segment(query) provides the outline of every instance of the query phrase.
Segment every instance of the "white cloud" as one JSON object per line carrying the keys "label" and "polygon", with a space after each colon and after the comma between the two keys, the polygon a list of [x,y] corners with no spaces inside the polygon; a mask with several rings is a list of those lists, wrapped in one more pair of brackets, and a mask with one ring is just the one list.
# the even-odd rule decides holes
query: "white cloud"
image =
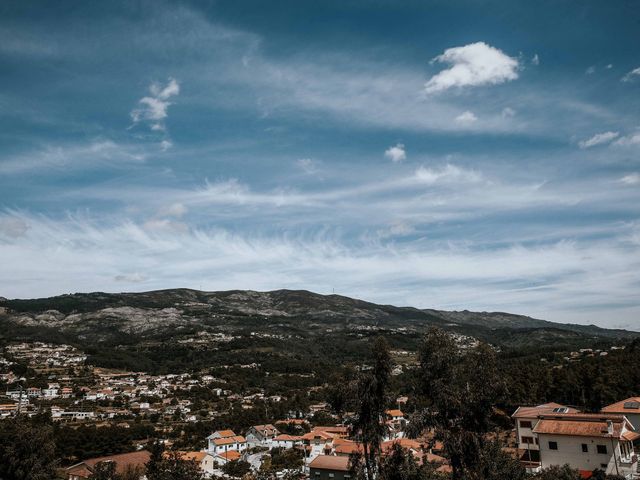
{"label": "white cloud", "polygon": [[614,142],[613,144],[617,146],[629,146],[640,145],[640,132],[639,132],[621,137]]}
{"label": "white cloud", "polygon": [[457,165],[448,164],[440,169],[433,169],[422,166],[417,169],[415,173],[416,179],[421,183],[432,185],[440,182],[451,183],[469,183],[481,181],[482,177],[479,173],[456,166]]}
{"label": "white cloud", "polygon": [[394,146],[390,147],[386,150],[384,154],[386,158],[390,159],[392,162],[397,163],[403,161],[407,158],[406,152],[404,144],[399,143]]}
{"label": "white cloud", "polygon": [[180,93],[180,88],[179,83],[174,79],[170,77],[166,86],[162,87],[162,85],[158,83],[153,83],[150,87],[150,91],[152,95],[160,99],[165,100]]}
{"label": "white cloud", "polygon": [[170,141],[165,139],[160,142],[160,147],[162,151],[166,151],[172,147],[173,145],[174,144]]}
{"label": "white cloud", "polygon": [[[51,295],[76,291],[121,291],[123,283],[144,282],[145,288],[202,287],[207,290],[300,288],[329,293],[334,286],[339,293],[378,302],[438,308],[510,311],[546,316],[541,305],[553,305],[555,319],[560,319],[579,308],[584,324],[610,310],[612,300],[635,306],[635,312],[629,312],[628,318],[637,318],[637,283],[640,279],[640,244],[619,243],[608,240],[589,244],[561,241],[527,247],[510,243],[491,248],[470,244],[431,245],[418,242],[350,242],[332,235],[317,236],[235,233],[225,229],[202,230],[147,229],[134,222],[110,223],[103,220],[72,217],[57,221],[43,216],[18,216],[31,226],[24,237],[0,244],[4,275],[0,276],[0,289],[6,297],[27,296],[37,281],[39,295]],[[410,227],[400,224],[390,227],[400,236],[410,233]],[[415,285],[428,285],[430,295],[425,299],[423,289]],[[585,319],[584,311],[592,315]]]}
{"label": "white cloud", "polygon": [[638,77],[640,77],[640,67],[639,67],[632,70],[625,75],[622,79],[623,82],[630,82],[634,80]]}
{"label": "white cloud", "polygon": [[470,111],[466,111],[456,117],[455,120],[458,123],[462,125],[469,125],[475,123],[478,119],[476,115],[472,112]]}
{"label": "white cloud", "polygon": [[605,67],[605,69],[611,69],[613,66],[613,64],[607,64]]}
{"label": "white cloud", "polygon": [[310,175],[314,174],[318,172],[318,166],[316,161],[310,158],[303,158],[296,161],[296,165],[306,173]]}
{"label": "white cloud", "polygon": [[511,118],[515,116],[516,112],[515,110],[509,107],[506,107],[502,110],[501,115],[504,118]]}
{"label": "white cloud", "polygon": [[540,63],[540,59],[538,54],[537,53],[532,57],[531,62],[531,64],[535,66],[538,66]]}
{"label": "white cloud", "polygon": [[628,185],[639,185],[640,183],[640,173],[636,172],[626,175],[620,179],[620,182],[625,184]]}
{"label": "white cloud", "polygon": [[157,83],[153,83],[149,88],[151,96],[146,96],[139,100],[141,107],[133,109],[130,114],[134,124],[144,122],[148,123],[151,129],[158,131],[164,131],[165,127],[164,120],[168,117],[167,109],[173,103],[168,100],[180,93],[180,87],[178,81],[170,77],[165,87]]}
{"label": "white cloud", "polygon": [[599,133],[594,135],[588,139],[579,142],[578,145],[581,149],[585,149],[593,147],[599,145],[609,143],[615,139],[619,136],[619,132],[606,131],[608,132]]}
{"label": "white cloud", "polygon": [[596,71],[596,66],[591,66],[586,69],[585,74],[590,75],[594,74]]}
{"label": "white cloud", "polygon": [[482,42],[478,42],[469,45],[447,49],[443,54],[434,58],[432,62],[438,62],[453,65],[448,69],[444,70],[432,77],[425,85],[425,92],[434,93],[457,87],[492,85],[504,83],[518,78],[518,60],[507,55],[500,50]]}

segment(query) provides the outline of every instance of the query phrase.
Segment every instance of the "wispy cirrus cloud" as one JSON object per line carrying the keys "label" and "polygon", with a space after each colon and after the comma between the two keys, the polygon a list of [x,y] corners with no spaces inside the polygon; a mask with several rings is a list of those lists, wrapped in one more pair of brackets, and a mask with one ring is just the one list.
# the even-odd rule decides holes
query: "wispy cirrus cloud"
{"label": "wispy cirrus cloud", "polygon": [[478,182],[482,180],[482,175],[476,172],[462,168],[452,164],[448,164],[443,167],[435,169],[431,168],[427,168],[423,166],[418,168],[415,173],[416,178],[419,182],[427,184],[434,184],[443,181],[448,183],[450,182],[461,183]]}
{"label": "wispy cirrus cloud", "polygon": [[609,132],[598,133],[587,139],[579,142],[578,145],[582,149],[590,148],[599,145],[610,143],[620,135],[618,132],[607,131]]}
{"label": "wispy cirrus cloud", "polygon": [[451,65],[451,67],[442,71],[435,75],[425,84],[424,89],[428,94],[441,92],[452,88],[473,87],[488,85],[494,85],[517,79],[519,63],[517,59],[509,56],[500,50],[483,42],[477,42],[460,47],[449,48],[442,54],[436,57],[431,61]]}
{"label": "wispy cirrus cloud", "polygon": [[620,79],[624,82],[631,82],[640,78],[640,67],[639,67],[630,71],[626,74]]}
{"label": "wispy cirrus cloud", "polygon": [[[223,229],[194,229],[184,230],[150,229],[134,222],[108,223],[91,218],[71,216],[58,221],[17,212],[8,215],[27,224],[29,228],[20,239],[0,242],[0,252],[5,260],[0,286],[4,296],[16,296],[36,277],[43,286],[42,295],[74,291],[79,283],[86,290],[120,291],[124,285],[144,290],[180,286],[214,290],[238,288],[265,290],[280,288],[306,288],[322,292],[337,291],[343,294],[380,301],[388,300],[423,307],[449,308],[480,307],[496,310],[515,310],[536,315],[548,314],[545,305],[551,304],[560,318],[580,305],[580,313],[608,305],[613,295],[623,304],[638,311],[635,283],[640,279],[639,245],[631,245],[616,241],[603,241],[591,245],[564,241],[534,246],[506,245],[488,249],[465,245],[437,245],[422,241],[403,243],[359,243],[329,234],[310,236],[239,234]],[[426,299],[413,288],[414,284],[433,285]],[[412,228],[395,226],[396,234],[411,235]],[[227,272],[223,277],[211,272]]]}
{"label": "wispy cirrus cloud", "polygon": [[67,171],[81,169],[89,170],[101,166],[113,168],[127,164],[144,162],[150,153],[145,146],[132,143],[124,144],[118,143],[111,140],[97,139],[92,141],[74,143],[67,145],[47,145],[31,152],[19,154],[3,158],[0,162],[0,173],[7,175],[14,175],[37,172],[43,175],[47,175],[53,171]]}

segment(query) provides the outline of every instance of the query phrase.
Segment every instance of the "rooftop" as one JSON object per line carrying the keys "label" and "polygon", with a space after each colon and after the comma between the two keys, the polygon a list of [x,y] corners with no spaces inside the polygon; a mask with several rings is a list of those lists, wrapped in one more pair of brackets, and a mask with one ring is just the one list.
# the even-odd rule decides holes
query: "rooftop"
{"label": "rooftop", "polygon": [[349,471],[349,457],[345,456],[319,455],[309,464],[310,468],[326,470]]}

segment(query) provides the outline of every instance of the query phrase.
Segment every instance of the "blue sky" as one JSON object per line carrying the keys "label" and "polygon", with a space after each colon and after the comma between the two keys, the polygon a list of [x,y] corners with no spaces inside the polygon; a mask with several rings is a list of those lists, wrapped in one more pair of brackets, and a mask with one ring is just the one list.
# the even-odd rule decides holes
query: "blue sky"
{"label": "blue sky", "polygon": [[33,297],[80,291],[139,291],[178,286],[212,290],[302,288],[324,293],[334,292],[377,302],[428,308],[510,311],[553,320],[640,329],[640,4],[635,1],[341,1],[83,2],[2,2],[0,17],[0,296]]}

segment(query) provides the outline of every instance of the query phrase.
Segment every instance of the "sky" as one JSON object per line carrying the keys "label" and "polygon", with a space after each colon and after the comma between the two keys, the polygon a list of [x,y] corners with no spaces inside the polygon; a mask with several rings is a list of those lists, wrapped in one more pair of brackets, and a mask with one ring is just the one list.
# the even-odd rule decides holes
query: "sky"
{"label": "sky", "polygon": [[508,311],[556,321],[640,329],[640,1],[542,0],[530,2],[475,0],[197,1],[60,2],[21,0],[0,3],[0,296],[28,298],[87,291],[138,291],[182,287],[210,290],[287,288],[345,295],[379,303],[451,310]]}

